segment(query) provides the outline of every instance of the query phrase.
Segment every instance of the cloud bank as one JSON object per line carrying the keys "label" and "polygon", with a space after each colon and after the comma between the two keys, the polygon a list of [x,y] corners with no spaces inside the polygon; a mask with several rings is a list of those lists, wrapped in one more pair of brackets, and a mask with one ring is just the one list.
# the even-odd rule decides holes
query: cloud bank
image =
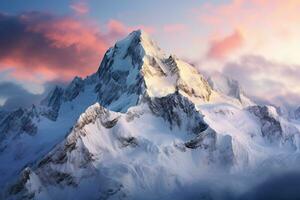
{"label": "cloud bank", "polygon": [[21,86],[20,85],[9,82],[3,82],[1,83],[0,84],[0,98],[6,99],[5,100],[4,104],[1,108],[5,110],[10,110],[15,109],[21,107],[29,107],[33,104],[37,104],[40,100],[42,97],[42,95],[34,94],[31,93],[26,90]]}
{"label": "cloud bank", "polygon": [[242,56],[242,57],[236,61],[226,63],[222,70],[224,74],[237,80],[238,80],[246,91],[247,94],[257,98],[258,100],[265,101],[276,104],[279,106],[295,107],[299,106],[300,98],[300,87],[299,83],[300,71],[300,65],[289,65],[270,61],[261,56],[252,55]]}
{"label": "cloud bank", "polygon": [[[0,48],[0,71],[8,69],[14,69],[11,75],[18,79],[29,80],[34,80],[43,82],[59,78],[67,81],[76,75],[85,76],[95,72],[101,60],[103,55],[113,41],[126,34],[129,29],[121,29],[115,26],[109,25],[107,30],[100,29],[99,26],[91,21],[78,19],[73,16],[52,16],[54,15],[38,12],[30,12],[17,15],[12,15],[0,14],[0,46],[5,48]],[[119,26],[127,27],[120,22],[118,22]]]}

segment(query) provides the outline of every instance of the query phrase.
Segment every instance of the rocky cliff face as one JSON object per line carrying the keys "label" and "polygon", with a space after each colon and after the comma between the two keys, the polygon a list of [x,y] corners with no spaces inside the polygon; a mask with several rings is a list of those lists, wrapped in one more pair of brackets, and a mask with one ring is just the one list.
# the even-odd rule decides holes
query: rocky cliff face
{"label": "rocky cliff face", "polygon": [[300,107],[298,107],[294,112],[295,119],[299,120],[300,118]]}
{"label": "rocky cliff face", "polygon": [[77,77],[75,77],[68,86],[64,89],[62,88],[57,86],[50,92],[46,98],[41,101],[41,105],[45,107],[41,110],[41,114],[51,120],[55,121],[58,117],[60,108],[62,103],[66,102],[71,101],[77,97],[80,93],[84,92],[85,83],[84,82],[81,78]]}
{"label": "rocky cliff face", "polygon": [[[262,136],[267,138],[271,141],[273,142],[280,141],[280,139],[283,135],[283,131],[280,123],[272,113],[272,108],[265,106],[251,106],[253,107],[249,107],[249,111],[255,115],[259,120],[258,120],[261,125],[261,130]],[[273,109],[273,113],[275,110],[276,109]]]}
{"label": "rocky cliff face", "polygon": [[64,93],[63,89],[59,87],[55,87],[48,95],[43,101],[42,99],[41,105],[43,105],[46,107],[42,114],[51,120],[55,121],[57,119],[59,110],[62,102],[63,100],[63,93]]}
{"label": "rocky cliff face", "polygon": [[3,117],[1,122],[0,125],[0,131],[1,133],[0,140],[6,139],[4,138],[8,137],[15,137],[19,134],[26,133],[24,134],[35,135],[37,132],[37,127],[35,123],[36,120],[38,120],[39,116],[36,110],[35,106],[34,105],[31,109],[21,109],[21,108],[17,110],[7,114]]}

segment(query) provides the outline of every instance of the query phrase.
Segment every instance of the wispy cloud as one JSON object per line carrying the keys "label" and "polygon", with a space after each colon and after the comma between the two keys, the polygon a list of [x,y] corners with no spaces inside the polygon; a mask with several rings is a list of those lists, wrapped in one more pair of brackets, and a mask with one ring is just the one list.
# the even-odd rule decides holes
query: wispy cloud
{"label": "wispy cloud", "polygon": [[76,13],[81,15],[86,14],[89,12],[89,7],[87,3],[85,2],[75,2],[71,4],[70,7],[72,10],[76,12]]}
{"label": "wispy cloud", "polygon": [[239,81],[246,90],[246,93],[259,99],[282,106],[282,105],[289,106],[299,106],[300,96],[299,76],[300,76],[300,65],[289,65],[270,61],[261,56],[248,55],[246,56],[242,56],[238,61],[230,62],[226,63],[223,69],[223,73]]}
{"label": "wispy cloud", "polygon": [[115,35],[119,36],[120,35],[124,35],[125,32],[126,34],[129,32],[130,32],[134,30],[141,29],[145,31],[150,34],[153,34],[156,30],[154,27],[142,25],[129,26],[124,24],[124,23],[120,21],[115,19],[112,19],[108,21],[107,26],[108,31],[110,34],[110,36],[114,36]]}
{"label": "wispy cloud", "polygon": [[210,45],[207,53],[207,57],[210,58],[218,59],[222,59],[226,57],[242,46],[243,42],[243,37],[241,33],[237,30],[236,30],[231,34],[222,38],[217,39],[212,41]]}
{"label": "wispy cloud", "polygon": [[38,103],[42,96],[43,95],[38,94],[34,94],[29,92],[20,85],[10,82],[4,82],[0,83],[0,99],[4,100],[3,106],[0,106],[1,109],[9,110],[14,109],[21,107],[28,107],[34,104]]}

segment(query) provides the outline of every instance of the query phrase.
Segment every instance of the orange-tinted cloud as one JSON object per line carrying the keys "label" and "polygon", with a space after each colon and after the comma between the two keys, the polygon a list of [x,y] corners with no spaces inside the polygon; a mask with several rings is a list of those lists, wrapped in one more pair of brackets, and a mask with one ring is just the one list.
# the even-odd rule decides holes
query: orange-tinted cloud
{"label": "orange-tinted cloud", "polygon": [[108,25],[108,30],[101,30],[98,25],[86,20],[80,20],[71,16],[57,17],[47,14],[35,12],[31,12],[15,16],[0,14],[0,46],[6,48],[0,48],[0,71],[10,69],[13,76],[18,79],[43,82],[55,79],[68,80],[77,75],[82,76],[88,75],[96,71],[104,53],[111,46],[115,40],[127,34],[128,28],[123,24],[121,28],[115,25]]}
{"label": "orange-tinted cloud", "polygon": [[237,30],[232,33],[232,34],[220,39],[212,41],[209,48],[207,55],[208,58],[218,59],[222,59],[227,57],[230,54],[242,46],[243,42],[243,37],[241,33]]}
{"label": "orange-tinted cloud", "polygon": [[89,7],[86,3],[82,2],[76,2],[72,4],[71,3],[70,8],[78,14],[87,14],[89,11]]}
{"label": "orange-tinted cloud", "polygon": [[228,31],[232,31],[237,29],[242,31],[245,43],[244,48],[245,52],[250,53],[254,52],[258,54],[261,54],[271,59],[275,59],[284,62],[286,61],[295,63],[296,62],[300,62],[298,54],[294,52],[300,52],[300,47],[294,44],[299,44],[300,27],[298,23],[300,20],[300,15],[299,11],[300,7],[300,0],[295,0],[232,0],[217,4],[209,2],[194,10],[194,13],[204,29],[207,28],[212,34],[217,33],[220,35],[225,35]]}
{"label": "orange-tinted cloud", "polygon": [[123,34],[123,33],[128,31],[127,27],[121,22],[117,20],[112,19],[114,20],[109,20],[107,24],[107,28],[111,35],[118,35]]}

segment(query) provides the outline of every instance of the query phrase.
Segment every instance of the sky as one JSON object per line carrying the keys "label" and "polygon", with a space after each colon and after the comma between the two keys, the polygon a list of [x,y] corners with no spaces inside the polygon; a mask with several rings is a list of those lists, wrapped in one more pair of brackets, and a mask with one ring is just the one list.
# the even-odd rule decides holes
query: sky
{"label": "sky", "polygon": [[208,74],[220,72],[239,81],[245,93],[259,101],[287,107],[298,107],[300,100],[300,25],[300,0],[294,0],[163,0],[72,0],[54,0],[50,1],[32,0],[0,0],[0,105],[7,109],[28,106],[39,101],[46,92],[56,84],[64,85],[75,76],[84,77],[96,71],[106,50],[118,40],[122,38],[135,29],[143,29],[168,53],[175,54],[179,57],[195,65],[199,71]]}

